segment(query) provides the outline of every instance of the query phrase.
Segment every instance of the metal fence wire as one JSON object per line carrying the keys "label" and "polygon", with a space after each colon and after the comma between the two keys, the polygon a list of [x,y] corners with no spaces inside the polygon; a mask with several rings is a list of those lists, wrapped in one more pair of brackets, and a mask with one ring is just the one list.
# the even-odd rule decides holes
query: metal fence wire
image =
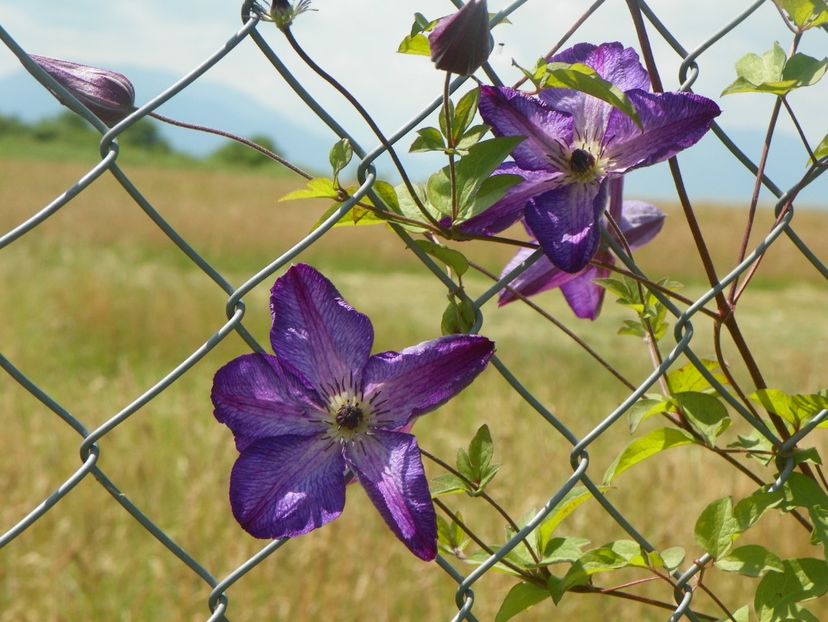
{"label": "metal fence wire", "polygon": [[[89,188],[107,172],[114,177],[148,218],[227,295],[226,323],[180,363],[94,430],[49,395],[49,387],[40,386],[12,362],[0,354],[0,364],[6,373],[80,436],[80,465],[70,477],[0,536],[0,548],[10,545],[55,506],[61,505],[80,482],[91,477],[136,521],[212,589],[207,600],[210,621],[226,620],[233,586],[257,566],[290,542],[283,540],[272,541],[242,565],[223,576],[208,568],[170,537],[147,513],[130,501],[101,466],[102,440],[191,370],[198,361],[232,333],[238,334],[256,351],[265,351],[244,326],[245,298],[255,287],[272,278],[330,230],[365,195],[382,204],[372,191],[376,178],[374,161],[403,140],[443,102],[437,93],[433,102],[392,135],[385,137],[373,126],[379,144],[367,150],[309,94],[259,32],[263,7],[246,0],[241,9],[242,27],[225,41],[212,56],[112,129],[107,128],[30,58],[10,34],[0,26],[0,38],[33,77],[101,132],[100,162],[32,217],[1,236],[0,249],[30,233]],[[171,226],[118,164],[120,134],[197,80],[226,57],[236,46],[253,42],[276,71],[317,116],[340,137],[350,139],[359,162],[358,172],[359,190],[317,229],[235,288]],[[590,472],[589,447],[621,419],[632,405],[669,370],[680,356],[686,357],[742,418],[781,450],[780,476],[773,486],[781,487],[793,471],[794,459],[790,450],[828,416],[826,410],[784,443],[765,423],[753,416],[705,366],[693,350],[694,320],[701,308],[742,275],[782,236],[787,236],[822,276],[828,276],[827,268],[794,231],[795,212],[789,200],[825,170],[824,166],[789,190],[781,188],[765,175],[763,184],[777,199],[778,223],[739,265],[684,310],[657,291],[653,292],[675,317],[674,345],[663,361],[623,402],[589,433],[580,438],[523,386],[515,373],[496,357],[492,363],[517,393],[571,445],[571,476],[551,490],[545,506],[503,546],[467,575],[440,555],[436,564],[457,583],[455,620],[475,620],[473,587],[529,535],[576,484],[586,487],[611,518],[648,551],[655,550],[645,537],[604,494]],[[645,1],[637,3],[650,31],[662,37],[682,60],[679,72],[680,90],[690,91],[702,69],[702,62],[710,48],[743,22],[766,1],[759,0],[748,5],[741,14],[692,51],[685,49]],[[702,557],[677,572],[676,608],[669,620],[698,619],[691,607],[694,594],[693,578],[708,560]],[[486,304],[541,255],[539,250],[529,260],[472,301],[480,327]],[[393,227],[401,242],[413,251],[425,267],[452,292],[457,285],[416,245],[403,228]],[[717,126],[712,130],[738,161],[755,174],[758,166]],[[645,276],[623,249],[613,245],[613,250],[631,272]],[[492,23],[501,22],[528,1],[517,0],[492,18]],[[482,69],[493,84],[503,84],[488,63]],[[450,86],[456,90],[467,78],[457,78]]]}

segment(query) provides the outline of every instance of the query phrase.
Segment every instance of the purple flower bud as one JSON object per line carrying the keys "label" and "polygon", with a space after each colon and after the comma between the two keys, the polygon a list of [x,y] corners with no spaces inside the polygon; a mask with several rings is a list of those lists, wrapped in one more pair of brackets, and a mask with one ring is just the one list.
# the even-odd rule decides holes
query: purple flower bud
{"label": "purple flower bud", "polygon": [[112,127],[134,111],[135,94],[133,85],[124,75],[115,72],[43,56],[31,55],[32,59],[45,71],[65,88],[99,118],[107,126]]}
{"label": "purple flower bud", "polygon": [[432,60],[438,69],[461,75],[468,75],[474,72],[488,57],[494,44],[489,31],[488,13],[486,0],[469,0],[461,9],[454,14],[441,19],[429,36]]}

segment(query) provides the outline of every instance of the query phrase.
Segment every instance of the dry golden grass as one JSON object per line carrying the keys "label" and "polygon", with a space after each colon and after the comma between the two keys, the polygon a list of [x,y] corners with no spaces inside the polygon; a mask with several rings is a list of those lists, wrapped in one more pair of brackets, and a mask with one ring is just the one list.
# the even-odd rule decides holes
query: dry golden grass
{"label": "dry golden grass", "polygon": [[[3,354],[90,429],[108,420],[184,359],[224,323],[225,294],[175,249],[113,180],[105,176],[45,223],[2,252],[3,314],[0,332]],[[210,589],[148,534],[91,477],[86,479],[56,507],[0,553],[0,621],[205,620]],[[171,387],[101,440],[100,466],[148,516],[218,578],[224,577],[264,546],[241,531],[230,515],[227,499],[228,475],[236,454],[228,431],[212,419],[209,392],[213,372],[245,347],[232,335]],[[345,514],[329,526],[287,544],[228,591],[232,620],[359,620],[432,621],[452,618],[455,585],[444,573],[413,558],[387,530],[359,487],[351,486]],[[303,237],[324,207],[316,202],[276,203],[291,184],[265,177],[139,169],[126,171],[167,220],[236,286]],[[491,426],[497,461],[505,465],[490,491],[516,518],[545,502],[571,474],[568,445],[513,392],[492,368],[472,388],[416,426],[422,446],[449,460],[483,422]],[[373,318],[378,349],[397,348],[437,336],[446,293],[394,236],[380,228],[337,229],[299,258],[327,272],[350,302]],[[828,351],[821,328],[828,297],[819,277],[784,239],[771,253],[739,309],[739,319],[770,384],[787,390],[817,390]],[[552,326],[519,304],[500,310],[487,306],[484,333],[496,340],[500,356],[577,436],[590,431],[628,392]],[[708,451],[677,449],[622,476],[609,498],[658,547],[685,546],[690,557],[700,554],[692,535],[695,518],[706,504],[722,495],[746,496],[753,485]],[[3,373],[0,378],[4,449],[0,454],[0,531],[15,523],[78,468],[79,436]],[[4,161],[0,163],[0,231],[19,224],[85,172],[76,165]],[[576,322],[556,292],[537,300],[585,338],[634,382],[641,382],[650,367],[646,351],[633,339],[614,335],[624,312],[609,302],[597,323]],[[702,294],[704,280],[680,213],[672,208],[661,242],[641,252],[640,263],[653,274],[687,282],[687,296]],[[665,612],[595,596],[568,595],[557,608],[545,601],[519,619],[664,620]],[[702,208],[698,214],[720,271],[732,264],[744,218],[742,210]],[[748,537],[783,555],[818,555],[803,529],[786,516],[768,515]],[[560,533],[588,537],[596,544],[624,537],[623,531],[592,501],[563,523]],[[475,499],[448,499],[488,541],[501,542],[504,525]],[[512,579],[489,574],[475,586],[477,619],[491,621]],[[596,480],[630,437],[622,421],[592,446],[590,473]],[[710,570],[705,581],[734,608],[748,602],[755,582]],[[246,326],[266,343],[268,281],[247,296]],[[798,212],[796,228],[816,251],[828,232],[826,214]],[[461,248],[496,272],[512,251],[469,244]],[[702,356],[712,355],[711,328],[699,317],[694,348]],[[640,592],[669,602],[670,591],[658,584]],[[730,346],[725,353],[740,380],[746,376]],[[471,277],[470,289],[481,292],[487,281]],[[764,212],[756,226],[757,235],[770,225]],[[699,608],[715,612],[714,606],[700,595]],[[811,609],[828,617],[825,603]]]}

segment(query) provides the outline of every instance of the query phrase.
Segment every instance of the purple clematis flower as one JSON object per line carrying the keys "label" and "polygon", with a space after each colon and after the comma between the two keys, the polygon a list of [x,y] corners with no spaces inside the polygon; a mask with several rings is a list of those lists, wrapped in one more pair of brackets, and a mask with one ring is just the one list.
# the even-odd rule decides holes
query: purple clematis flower
{"label": "purple clematis flower", "polygon": [[[566,272],[554,266],[547,256],[543,256],[510,283],[511,289],[526,297],[559,287],[567,302],[578,318],[594,320],[598,317],[604,299],[605,289],[594,282],[595,279],[608,277],[611,273],[607,268],[589,265],[575,273]],[[614,180],[609,183],[611,187],[610,212],[618,224],[629,246],[633,250],[647,244],[661,231],[665,216],[658,208],[640,201],[621,201],[621,180]],[[532,249],[521,249],[503,269],[501,277],[509,273],[532,254]],[[615,264],[615,258],[602,243],[594,257],[605,264]],[[497,303],[502,306],[518,299],[511,290],[502,290]]]}
{"label": "purple clematis flower", "polygon": [[484,235],[498,233],[522,217],[552,263],[565,272],[579,273],[598,250],[599,237],[598,221],[608,202],[608,181],[635,169],[666,160],[701,139],[721,110],[712,100],[690,93],[649,93],[646,73],[634,51],[615,42],[599,45],[580,44],[548,59],[552,62],[581,63],[592,67],[603,78],[621,89],[636,108],[642,124],[641,130],[623,113],[600,100],[582,93],[563,89],[546,90],[534,97],[506,87],[481,86],[480,111],[483,118],[497,136],[521,135],[527,137],[512,153],[514,160],[500,166],[496,174],[516,174],[525,179],[488,210],[460,225],[461,230]]}
{"label": "purple clematis flower", "polygon": [[463,335],[443,337],[396,352],[370,355],[374,333],[369,319],[349,306],[326,277],[307,265],[295,265],[274,283],[271,294],[272,325],[271,342],[276,355],[250,354],[236,358],[215,373],[212,395],[216,418],[232,430],[240,454],[230,474],[230,501],[234,516],[245,530],[259,538],[293,537],[308,532],[337,518],[344,508],[347,472],[352,472],[395,535],[417,556],[428,561],[436,556],[436,519],[416,439],[407,432],[414,418],[435,409],[462,390],[484,369],[494,351],[494,344],[484,337]]}
{"label": "purple clematis flower", "polygon": [[493,47],[493,40],[490,33],[486,0],[468,0],[457,12],[440,20],[428,37],[432,60],[438,69],[461,75],[470,75],[486,61]]}
{"label": "purple clematis flower", "polygon": [[43,56],[31,55],[32,59],[81,102],[105,124],[111,128],[135,110],[135,94],[133,85],[127,77],[116,72]]}

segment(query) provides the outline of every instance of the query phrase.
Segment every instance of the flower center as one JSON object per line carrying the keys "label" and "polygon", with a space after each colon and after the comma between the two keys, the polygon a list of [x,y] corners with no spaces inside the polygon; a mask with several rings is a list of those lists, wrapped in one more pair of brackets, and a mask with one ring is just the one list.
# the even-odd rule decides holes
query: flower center
{"label": "flower center", "polygon": [[577,174],[582,174],[587,172],[594,166],[596,161],[594,156],[584,149],[577,148],[571,153],[570,160],[570,167],[573,172]]}
{"label": "flower center", "polygon": [[359,404],[347,402],[340,406],[335,416],[335,420],[339,427],[352,431],[358,428],[363,419],[363,411]]}
{"label": "flower center", "polygon": [[329,426],[327,434],[332,438],[345,442],[354,440],[358,436],[367,433],[374,420],[376,410],[370,401],[365,401],[361,394],[357,394],[351,390],[346,390],[331,397],[328,402],[327,409],[327,422]]}

